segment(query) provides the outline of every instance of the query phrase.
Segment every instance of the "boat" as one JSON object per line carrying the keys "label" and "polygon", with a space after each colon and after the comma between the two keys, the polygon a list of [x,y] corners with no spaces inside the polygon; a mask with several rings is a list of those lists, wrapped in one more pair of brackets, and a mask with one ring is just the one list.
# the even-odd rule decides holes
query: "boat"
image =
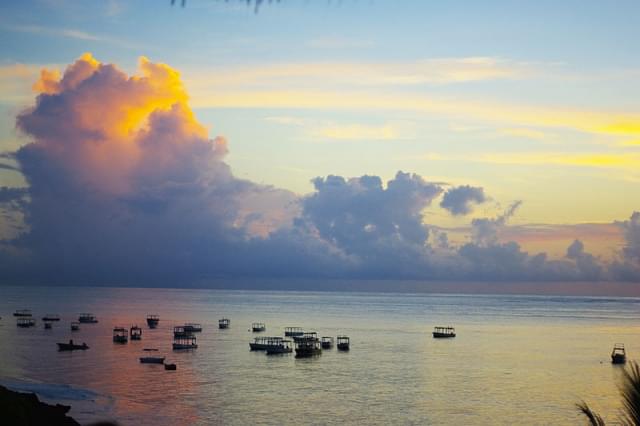
{"label": "boat", "polygon": [[32,327],[36,325],[36,323],[35,319],[28,317],[19,317],[17,320],[17,326],[23,328],[27,328]]}
{"label": "boat", "polygon": [[113,342],[116,343],[120,343],[124,344],[128,342],[128,330],[124,327],[114,327],[113,332]]}
{"label": "boat", "polygon": [[147,315],[147,319],[146,319],[148,326],[148,327],[153,329],[157,327],[160,319],[159,320],[159,316],[154,314],[149,314],[151,315]]}
{"label": "boat", "polygon": [[150,352],[156,352],[159,350],[156,348],[144,348],[143,351]]}
{"label": "boat", "polygon": [[19,310],[16,310],[13,314],[13,316],[18,317],[31,317],[32,315],[32,314],[31,310],[27,309],[23,309]]}
{"label": "boat", "polygon": [[281,337],[256,337],[253,342],[249,343],[250,350],[254,351],[261,350],[265,350],[271,345],[276,344],[282,341],[284,339]]}
{"label": "boat", "polygon": [[175,326],[173,330],[174,337],[182,337],[189,336],[192,334],[191,333],[186,331],[184,326]]}
{"label": "boat", "polygon": [[456,337],[455,328],[453,327],[447,326],[449,327],[434,327],[433,336],[433,338],[451,338]]}
{"label": "boat", "polygon": [[49,321],[51,322],[56,321],[60,321],[60,317],[58,315],[52,314],[47,314],[41,319],[44,321]]}
{"label": "boat", "polygon": [[252,322],[252,327],[251,327],[253,332],[262,332],[266,331],[266,326],[264,323],[260,323],[257,322],[253,323]]}
{"label": "boat", "polygon": [[304,333],[303,329],[300,327],[285,327],[285,334],[284,332],[285,337],[298,337],[303,335]]}
{"label": "boat", "polygon": [[168,363],[170,364],[164,364],[164,369],[166,370],[175,371],[177,368],[176,364],[172,363]]}
{"label": "boat", "polygon": [[73,331],[78,331],[80,328],[80,323],[78,322],[72,322],[70,326],[72,332]]}
{"label": "boat", "polygon": [[135,325],[130,328],[130,330],[129,335],[131,340],[141,340],[142,336],[142,329],[136,325]]}
{"label": "boat", "polygon": [[341,336],[337,336],[337,349],[341,351],[349,351],[350,349],[350,339],[348,336],[342,335]]}
{"label": "boat", "polygon": [[78,322],[83,323],[98,323],[98,321],[94,314],[88,313],[81,313],[78,318]]}
{"label": "boat", "polygon": [[165,357],[139,357],[140,363],[157,364],[163,364],[165,359]]}
{"label": "boat", "polygon": [[321,339],[321,345],[322,349],[330,349],[333,347],[334,341],[333,337],[323,336]]}
{"label": "boat", "polygon": [[611,354],[612,364],[622,364],[626,363],[626,353],[625,349],[624,344],[620,343],[616,343],[618,344],[615,344]]}
{"label": "boat", "polygon": [[44,324],[44,328],[47,329],[52,329],[52,323],[48,321],[45,321]]}
{"label": "boat", "polygon": [[80,344],[76,344],[71,340],[70,339],[68,343],[57,343],[59,352],[60,351],[66,351],[81,350],[85,350],[89,349],[89,346],[85,343]]}
{"label": "boat", "polygon": [[230,324],[230,319],[224,318],[223,318],[219,320],[219,329],[225,329],[229,328]]}
{"label": "boat", "polygon": [[295,344],[296,358],[300,358],[316,356],[322,353],[320,342],[317,338],[307,337],[301,337],[295,340]]}
{"label": "boat", "polygon": [[185,323],[184,328],[185,331],[189,333],[201,332],[202,331],[202,327],[200,324],[196,323]]}
{"label": "boat", "polygon": [[274,341],[273,344],[267,346],[265,350],[267,355],[282,354],[290,353],[293,351],[291,343],[292,340],[282,339],[277,342]]}
{"label": "boat", "polygon": [[318,332],[303,332],[303,334],[298,336],[294,336],[293,341],[294,339],[294,342],[298,340],[313,339],[318,340],[317,333]]}
{"label": "boat", "polygon": [[195,349],[198,347],[196,341],[196,337],[192,335],[186,335],[182,336],[174,336],[173,346],[173,350],[186,350]]}

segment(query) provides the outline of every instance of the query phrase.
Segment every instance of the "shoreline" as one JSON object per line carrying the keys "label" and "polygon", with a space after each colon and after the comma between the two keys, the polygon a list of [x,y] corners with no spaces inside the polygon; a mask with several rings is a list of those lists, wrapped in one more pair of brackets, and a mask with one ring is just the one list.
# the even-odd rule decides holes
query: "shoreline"
{"label": "shoreline", "polygon": [[79,422],[66,414],[71,410],[71,406],[59,404],[52,405],[41,401],[35,393],[13,391],[0,384],[0,419],[8,424],[17,426],[24,425],[80,426]]}

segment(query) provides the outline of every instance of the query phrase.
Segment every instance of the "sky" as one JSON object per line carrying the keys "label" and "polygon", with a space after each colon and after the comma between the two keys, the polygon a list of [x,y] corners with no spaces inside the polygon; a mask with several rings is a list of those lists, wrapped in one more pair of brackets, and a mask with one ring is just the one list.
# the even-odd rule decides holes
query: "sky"
{"label": "sky", "polygon": [[187,0],[185,5],[158,2],[35,0],[0,5],[0,264],[9,282],[140,282],[158,279],[192,281],[223,277],[286,277],[453,280],[574,281],[640,281],[640,138],[640,64],[637,2],[467,1],[286,1],[248,5],[241,1]]}

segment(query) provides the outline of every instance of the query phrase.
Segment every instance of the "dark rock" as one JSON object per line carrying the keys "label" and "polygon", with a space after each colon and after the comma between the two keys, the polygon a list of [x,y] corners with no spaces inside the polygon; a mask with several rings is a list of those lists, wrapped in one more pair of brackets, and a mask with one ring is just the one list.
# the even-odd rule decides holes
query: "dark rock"
{"label": "dark rock", "polygon": [[12,391],[0,385],[0,424],[16,426],[79,426],[80,424],[72,418],[66,415],[71,407],[59,404],[52,405],[41,402],[34,393],[24,393]]}

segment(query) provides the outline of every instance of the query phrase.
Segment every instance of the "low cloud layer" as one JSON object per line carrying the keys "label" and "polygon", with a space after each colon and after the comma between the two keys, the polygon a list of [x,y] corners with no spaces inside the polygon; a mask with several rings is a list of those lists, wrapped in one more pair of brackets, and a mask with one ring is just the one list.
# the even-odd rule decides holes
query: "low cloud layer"
{"label": "low cloud layer", "polygon": [[474,205],[488,200],[483,188],[465,185],[447,189],[416,174],[399,172],[386,183],[378,176],[345,177],[332,175],[313,179],[314,192],[304,196],[237,178],[225,161],[229,145],[224,137],[210,138],[207,130],[195,119],[178,73],[168,66],[141,58],[139,73],[130,77],[113,65],[101,63],[86,53],[60,75],[45,70],[34,87],[39,91],[34,106],[17,115],[17,128],[31,141],[15,152],[6,154],[25,177],[27,188],[0,188],[0,207],[5,221],[22,218],[23,228],[16,237],[4,240],[0,246],[0,269],[6,282],[145,284],[185,285],[191,282],[219,278],[271,277],[472,280],[596,280],[612,278],[637,280],[640,260],[640,213],[634,213],[630,220],[621,222],[627,241],[620,258],[613,265],[604,265],[577,240],[568,248],[566,259],[549,260],[544,253],[529,255],[515,242],[502,242],[500,235],[521,203],[517,201],[500,216],[473,219],[469,243],[452,247],[444,230],[432,230],[424,209],[440,200],[440,206],[457,217],[470,213]]}

